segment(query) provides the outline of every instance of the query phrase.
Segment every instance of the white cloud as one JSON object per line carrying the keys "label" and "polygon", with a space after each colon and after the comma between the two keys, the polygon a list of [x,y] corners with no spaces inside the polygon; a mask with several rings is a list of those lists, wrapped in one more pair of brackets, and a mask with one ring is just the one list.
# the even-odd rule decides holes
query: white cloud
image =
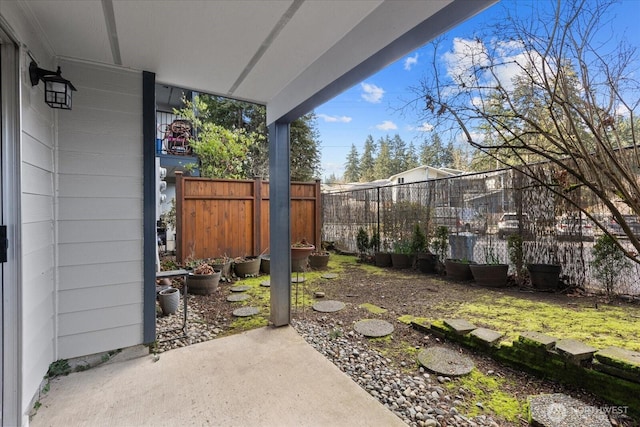
{"label": "white cloud", "polygon": [[429,132],[433,130],[434,128],[434,126],[428,123],[425,122],[415,129],[418,131],[425,132]]}
{"label": "white cloud", "polygon": [[375,103],[380,103],[385,92],[383,89],[373,84],[365,83],[361,83],[361,87],[363,91],[361,95],[363,99],[364,99],[368,102]]}
{"label": "white cloud", "polygon": [[394,130],[398,129],[397,125],[391,121],[387,120],[381,123],[376,125],[376,129],[381,130],[387,131],[390,130]]}
{"label": "white cloud", "polygon": [[318,117],[323,119],[326,122],[331,122],[348,123],[352,121],[352,117],[346,116],[333,116],[325,114],[317,114]]}
{"label": "white cloud", "polygon": [[405,59],[404,64],[404,70],[410,71],[413,66],[417,64],[418,60],[419,54],[416,52],[414,56],[408,57]]}

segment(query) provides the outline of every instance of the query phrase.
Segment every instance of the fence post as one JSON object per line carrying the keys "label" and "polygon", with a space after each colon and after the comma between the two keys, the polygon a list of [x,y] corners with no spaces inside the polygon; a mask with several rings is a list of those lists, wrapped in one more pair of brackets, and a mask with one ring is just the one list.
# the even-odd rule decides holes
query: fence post
{"label": "fence post", "polygon": [[253,255],[260,255],[262,246],[261,241],[261,211],[262,189],[262,180],[258,176],[253,178],[254,183],[253,200],[253,251]]}
{"label": "fence post", "polygon": [[176,220],[175,224],[176,228],[175,244],[176,254],[176,260],[179,264],[183,263],[182,231],[183,211],[183,175],[183,171],[175,171],[176,182],[175,187],[176,209]]}

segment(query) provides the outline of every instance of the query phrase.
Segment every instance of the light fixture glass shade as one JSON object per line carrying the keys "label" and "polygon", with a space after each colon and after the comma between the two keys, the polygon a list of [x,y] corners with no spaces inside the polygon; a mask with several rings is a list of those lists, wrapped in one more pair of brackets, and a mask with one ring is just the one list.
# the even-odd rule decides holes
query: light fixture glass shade
{"label": "light fixture glass shade", "polygon": [[63,82],[52,79],[50,80],[45,80],[45,100],[46,104],[53,108],[70,110],[72,107],[72,90],[68,82]]}

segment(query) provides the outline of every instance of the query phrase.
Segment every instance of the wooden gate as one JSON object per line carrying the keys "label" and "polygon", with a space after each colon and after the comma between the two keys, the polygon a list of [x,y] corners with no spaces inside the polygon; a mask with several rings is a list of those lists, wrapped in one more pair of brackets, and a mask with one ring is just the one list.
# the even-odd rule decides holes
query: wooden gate
{"label": "wooden gate", "polygon": [[[253,256],[268,253],[269,239],[269,183],[261,180],[232,180],[186,177],[178,170],[176,176],[176,258],[180,264],[187,258],[199,259],[203,258]],[[296,182],[291,184],[291,233],[292,243],[304,239],[320,247],[321,241],[321,205],[320,180],[309,183]]]}

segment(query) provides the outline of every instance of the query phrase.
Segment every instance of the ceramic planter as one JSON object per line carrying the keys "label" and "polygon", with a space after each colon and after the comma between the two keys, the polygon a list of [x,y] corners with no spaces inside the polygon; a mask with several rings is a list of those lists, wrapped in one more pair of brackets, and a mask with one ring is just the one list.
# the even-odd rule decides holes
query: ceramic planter
{"label": "ceramic planter", "polygon": [[561,270],[561,266],[556,264],[527,264],[527,268],[531,282],[532,287],[537,290],[544,291],[555,291],[558,287]]}
{"label": "ceramic planter", "polygon": [[327,268],[330,255],[328,252],[324,253],[313,254],[309,256],[309,265],[312,269],[317,270],[325,269]]}
{"label": "ceramic planter", "polygon": [[305,246],[291,246],[291,272],[303,272],[308,269],[309,259],[310,254],[315,251],[315,245],[307,245]]}
{"label": "ceramic planter", "polygon": [[263,255],[259,257],[261,258],[260,270],[265,274],[270,274],[270,255]]}
{"label": "ceramic planter", "polygon": [[178,308],[180,300],[180,291],[176,288],[169,288],[159,292],[158,299],[163,315],[168,315],[172,314],[176,312]]}
{"label": "ceramic planter", "polygon": [[220,278],[221,278],[221,271],[214,269],[214,274],[196,274],[190,273],[187,277],[187,282],[188,292],[192,294],[203,295],[209,295],[217,290]]}
{"label": "ceramic planter", "polygon": [[507,287],[508,269],[508,264],[471,264],[470,267],[475,282],[482,286],[493,287]]}
{"label": "ceramic planter", "polygon": [[216,270],[220,270],[221,272],[221,277],[229,278],[231,277],[231,273],[232,263],[231,259],[226,259],[228,260],[220,260],[218,261],[220,262],[211,264],[215,271]]}
{"label": "ceramic planter", "polygon": [[458,281],[469,281],[473,279],[473,276],[470,267],[471,262],[454,259],[445,259],[445,269],[447,278]]}
{"label": "ceramic planter", "polygon": [[379,267],[391,267],[392,263],[391,254],[386,252],[376,252],[375,255],[375,265]]}
{"label": "ceramic planter", "polygon": [[241,260],[236,260],[234,264],[235,273],[238,277],[242,278],[259,275],[260,268],[261,262],[261,258],[257,257],[248,257]]}

